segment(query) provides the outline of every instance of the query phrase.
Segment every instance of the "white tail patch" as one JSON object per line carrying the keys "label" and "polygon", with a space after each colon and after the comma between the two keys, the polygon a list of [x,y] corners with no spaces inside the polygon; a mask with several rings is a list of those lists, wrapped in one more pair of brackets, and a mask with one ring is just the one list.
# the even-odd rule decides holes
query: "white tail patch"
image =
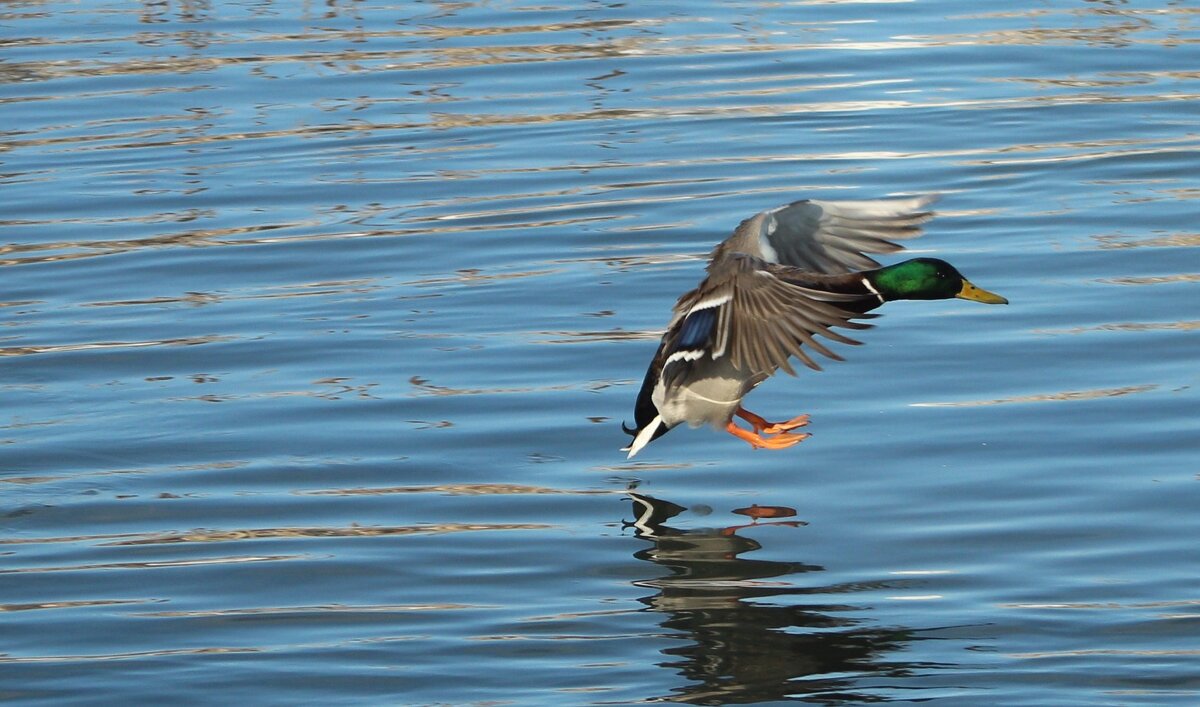
{"label": "white tail patch", "polygon": [[628,450],[628,454],[627,459],[632,459],[652,438],[658,427],[662,425],[663,421],[661,415],[656,415],[655,418],[642,429],[638,433],[630,445],[621,451]]}

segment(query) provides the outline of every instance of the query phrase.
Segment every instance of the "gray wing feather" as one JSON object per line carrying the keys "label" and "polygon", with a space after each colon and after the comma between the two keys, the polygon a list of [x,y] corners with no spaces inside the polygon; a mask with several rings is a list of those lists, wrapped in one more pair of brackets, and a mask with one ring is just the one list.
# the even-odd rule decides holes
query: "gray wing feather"
{"label": "gray wing feather", "polygon": [[731,254],[722,265],[720,276],[714,284],[721,292],[729,294],[729,300],[723,305],[714,339],[728,342],[726,349],[733,365],[742,370],[769,374],[778,368],[795,375],[789,360],[793,356],[815,371],[821,368],[809,353],[808,349],[835,360],[843,358],[814,337],[820,336],[846,344],[861,343],[831,330],[834,326],[858,329],[870,328],[867,324],[850,321],[862,315],[837,307],[838,302],[852,300],[856,297],[813,290],[784,280],[792,267],[772,264],[745,254]]}
{"label": "gray wing feather", "polygon": [[920,225],[934,216],[926,209],[938,196],[928,195],[914,198],[859,201],[835,201],[813,200],[798,201],[771,211],[764,212],[755,219],[759,234],[774,249],[778,263],[821,273],[837,274],[878,267],[879,263],[866,254],[892,253],[903,250],[903,246],[892,241],[918,237],[921,232]]}

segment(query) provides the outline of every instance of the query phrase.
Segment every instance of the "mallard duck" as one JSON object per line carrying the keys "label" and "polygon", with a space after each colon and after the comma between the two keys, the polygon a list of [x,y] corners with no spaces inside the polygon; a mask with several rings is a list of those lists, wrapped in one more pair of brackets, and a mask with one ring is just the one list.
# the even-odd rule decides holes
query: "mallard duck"
{"label": "mallard duck", "polygon": [[[634,438],[626,450],[630,459],[647,444],[682,422],[694,427],[709,423],[749,443],[753,448],[784,449],[810,436],[792,431],[809,423],[805,414],[775,424],[741,407],[744,396],[780,369],[793,376],[792,357],[814,370],[821,370],[812,352],[839,361],[844,359],[815,337],[846,344],[861,343],[832,329],[862,330],[872,326],[856,320],[875,317],[868,312],[889,301],[960,298],[990,304],[1007,304],[1007,299],[973,285],[945,260],[919,257],[884,267],[867,255],[900,252],[904,247],[891,241],[916,237],[933,214],[926,209],[936,195],[899,199],[852,201],[802,200],[760,213],[740,223],[731,236],[713,249],[705,280],[675,303],[672,317],[644,379],[635,407],[636,428],[621,427]],[[751,430],[734,423],[735,415],[749,423]]]}

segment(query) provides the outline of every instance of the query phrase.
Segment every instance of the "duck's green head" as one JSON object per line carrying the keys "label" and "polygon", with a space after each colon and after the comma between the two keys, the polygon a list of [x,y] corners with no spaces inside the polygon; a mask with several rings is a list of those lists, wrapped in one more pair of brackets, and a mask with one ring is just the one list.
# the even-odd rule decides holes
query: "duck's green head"
{"label": "duck's green head", "polygon": [[1008,304],[1008,299],[978,287],[969,281],[953,266],[943,260],[931,258],[916,258],[875,270],[867,275],[868,279],[885,300],[928,300],[958,298],[990,304]]}

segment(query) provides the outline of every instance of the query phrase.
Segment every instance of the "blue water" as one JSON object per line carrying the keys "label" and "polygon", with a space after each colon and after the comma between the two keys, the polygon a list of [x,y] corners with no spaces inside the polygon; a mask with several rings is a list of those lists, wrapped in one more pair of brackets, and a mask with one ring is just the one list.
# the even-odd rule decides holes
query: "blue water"
{"label": "blue water", "polygon": [[[551,705],[919,702],[1021,705],[1192,705],[1200,701],[1200,475],[1197,312],[1200,85],[1197,10],[1181,2],[1021,2],[998,8],[951,2],[644,3],[96,2],[9,2],[0,9],[0,427],[0,698],[19,704],[256,704]],[[1012,305],[992,308],[964,301],[893,303],[843,362],[770,380],[746,404],[772,420],[811,413],[813,437],[787,451],[756,451],[721,431],[676,429],[627,462],[621,428],[676,297],[701,279],[704,255],[744,217],[798,198],[848,199],[934,192],[944,195],[914,252],[942,257]]]}

